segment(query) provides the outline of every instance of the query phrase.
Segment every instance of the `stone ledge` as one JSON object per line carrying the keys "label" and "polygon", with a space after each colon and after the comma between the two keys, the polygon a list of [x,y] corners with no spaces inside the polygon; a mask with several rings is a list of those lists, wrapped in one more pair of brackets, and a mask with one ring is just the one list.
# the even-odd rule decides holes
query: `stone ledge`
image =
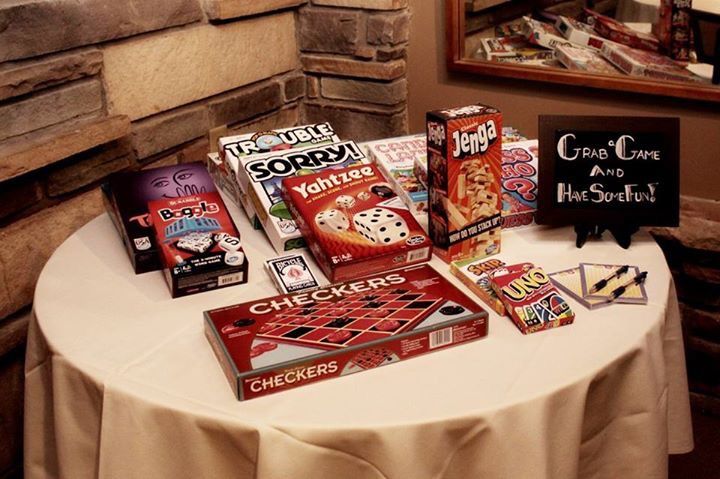
{"label": "stone ledge", "polygon": [[394,10],[404,8],[409,5],[409,0],[313,0],[313,4],[317,5],[342,7],[349,8],[357,8],[373,10]]}
{"label": "stone ledge", "polygon": [[390,82],[380,82],[326,77],[321,79],[321,93],[323,97],[331,99],[344,100],[370,103],[382,105],[396,105],[406,101],[408,92],[406,79],[400,79]]}
{"label": "stone ledge", "polygon": [[407,112],[404,108],[395,112],[382,113],[366,111],[352,110],[336,106],[306,103],[305,108],[305,121],[312,123],[328,121],[332,124],[335,130],[341,138],[351,138],[358,142],[405,135],[408,129],[407,118]]}
{"label": "stone ledge", "polygon": [[[0,230],[0,243],[4,246],[0,251],[0,317],[5,317],[32,303],[35,285],[42,269],[48,258],[61,243],[81,226],[101,213],[104,209],[99,188],[15,222]],[[39,242],[37,238],[44,238]]]}
{"label": "stone ledge", "polygon": [[0,67],[0,100],[22,95],[58,84],[97,74],[100,70],[102,65],[102,55],[100,51],[95,49],[86,49],[29,60],[16,62],[8,62]]}
{"label": "stone ledge", "polygon": [[301,59],[304,71],[315,73],[328,74],[345,77],[362,78],[380,80],[394,80],[405,76],[406,72],[406,62],[403,60],[393,60],[381,63],[375,62],[359,61],[340,57],[313,55],[302,55]]}
{"label": "stone ledge", "polygon": [[352,10],[307,8],[302,10],[299,15],[299,28],[298,35],[300,42],[300,50],[308,52],[350,54],[355,52],[359,39],[361,17],[360,12]]}
{"label": "stone ledge", "polygon": [[204,7],[206,14],[211,21],[217,21],[264,13],[277,10],[296,7],[307,3],[307,0],[204,0]]}
{"label": "stone ledge", "polygon": [[0,182],[22,175],[54,163],[91,148],[128,135],[130,131],[130,123],[128,117],[123,115],[80,122],[70,125],[62,125],[44,130],[5,142],[0,150],[0,157],[4,158],[0,165]]}
{"label": "stone ledge", "polygon": [[19,59],[125,37],[141,33],[194,22],[202,19],[202,12],[197,0],[88,0],[78,1],[56,0],[16,0],[0,3],[0,45],[4,45],[0,52],[0,62]]}

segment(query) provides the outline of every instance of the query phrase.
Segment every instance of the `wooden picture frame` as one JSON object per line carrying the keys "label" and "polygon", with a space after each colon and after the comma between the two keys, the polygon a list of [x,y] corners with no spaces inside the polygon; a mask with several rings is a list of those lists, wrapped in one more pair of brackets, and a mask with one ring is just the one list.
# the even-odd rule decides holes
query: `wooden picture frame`
{"label": "wooden picture frame", "polygon": [[446,40],[446,61],[448,70],[452,72],[472,73],[482,75],[579,86],[607,90],[612,90],[714,102],[720,102],[720,87],[711,84],[658,80],[633,76],[605,75],[546,67],[512,64],[487,61],[467,57],[465,50],[465,7],[465,0],[445,0]]}

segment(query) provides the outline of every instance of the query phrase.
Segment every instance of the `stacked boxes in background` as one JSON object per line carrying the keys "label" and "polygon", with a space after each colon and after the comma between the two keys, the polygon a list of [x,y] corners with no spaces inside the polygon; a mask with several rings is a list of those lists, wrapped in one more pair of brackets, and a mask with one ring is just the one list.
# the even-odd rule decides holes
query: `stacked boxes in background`
{"label": "stacked boxes in background", "polygon": [[446,262],[472,257],[483,257],[500,251],[501,199],[501,150],[502,114],[495,108],[482,105],[471,105],[466,107],[428,112],[427,117],[428,171],[428,183],[430,206],[429,231],[437,255]]}
{"label": "stacked boxes in background", "polygon": [[352,141],[337,142],[296,149],[279,151],[266,154],[242,157],[239,162],[237,178],[241,189],[245,190],[250,201],[270,241],[277,252],[282,253],[305,246],[305,240],[288,210],[287,204],[281,196],[282,180],[289,177],[308,175],[322,170],[342,168],[359,163],[366,163],[367,159],[357,144]]}
{"label": "stacked boxes in background", "polygon": [[528,140],[502,144],[502,225],[504,229],[534,224],[535,214],[537,210],[538,176],[538,140]]}
{"label": "stacked boxes in background", "polygon": [[418,134],[402,137],[392,138],[369,142],[364,145],[370,160],[376,163],[396,193],[405,203],[413,214],[427,214],[428,197],[426,187],[419,181],[414,172],[415,161],[422,161],[427,155],[426,139],[424,134]]}
{"label": "stacked boxes in background", "polygon": [[[239,172],[241,158],[291,149],[338,142],[339,138],[329,123],[322,123],[297,126],[283,129],[264,131],[220,138],[218,142],[218,150],[219,158],[226,166],[228,172],[237,176]],[[255,207],[250,199],[247,184],[237,180],[237,191],[230,191],[233,197],[237,198],[256,229],[260,229],[260,224]],[[209,164],[212,173],[214,165]]]}
{"label": "stacked boxes in background", "polygon": [[653,34],[659,39],[660,43],[664,50],[671,58],[681,61],[688,61],[689,59],[691,32],[690,27],[690,13],[692,6],[692,0],[660,0],[658,19],[653,25],[652,30]]}

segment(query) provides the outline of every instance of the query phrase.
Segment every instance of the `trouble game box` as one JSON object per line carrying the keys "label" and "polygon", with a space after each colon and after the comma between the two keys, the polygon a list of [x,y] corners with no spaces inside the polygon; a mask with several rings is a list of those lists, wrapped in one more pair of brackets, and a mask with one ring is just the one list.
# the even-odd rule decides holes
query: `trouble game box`
{"label": "trouble game box", "polygon": [[238,231],[228,213],[219,193],[211,192],[171,199],[151,201],[148,205],[165,270],[165,275],[173,297],[177,297],[226,286],[247,282],[248,263],[242,248]]}
{"label": "trouble game box", "polygon": [[201,193],[216,191],[215,185],[206,168],[202,163],[183,164],[131,172],[114,173],[102,187],[104,201],[109,214],[122,239],[136,274],[162,269],[163,267],[148,208],[148,201],[175,198]]}
{"label": "trouble game box", "polygon": [[427,264],[374,275],[350,282],[337,284],[309,292],[269,297],[205,312],[205,333],[237,398],[245,400],[394,363],[426,353],[478,339],[488,334],[488,314]]}
{"label": "trouble game box", "polygon": [[371,161],[375,162],[388,180],[395,191],[415,215],[427,213],[428,199],[427,190],[416,177],[414,171],[415,159],[426,157],[427,153],[426,139],[424,134],[417,134],[403,137],[392,138],[369,142],[364,145]]}
{"label": "trouble game box", "polygon": [[327,170],[311,175],[283,179],[282,190],[283,198],[322,270],[330,281],[341,281],[385,270],[430,260],[432,249],[431,242],[404,203],[397,196],[375,164],[362,164],[338,170]]}
{"label": "trouble game box", "polygon": [[281,183],[284,178],[307,175],[319,171],[342,168],[358,163],[364,163],[368,161],[365,155],[353,141],[334,143],[241,158],[238,178],[241,188],[246,188],[254,209],[269,239],[276,251],[280,253],[305,246],[305,240],[292,217],[284,200],[281,196]]}
{"label": "trouble game box", "polygon": [[501,150],[502,114],[495,108],[482,105],[471,105],[465,107],[435,111],[427,113],[428,165],[428,183],[430,206],[429,233],[436,247],[435,252],[444,261],[449,262],[465,258],[486,256],[500,251],[501,201]]}

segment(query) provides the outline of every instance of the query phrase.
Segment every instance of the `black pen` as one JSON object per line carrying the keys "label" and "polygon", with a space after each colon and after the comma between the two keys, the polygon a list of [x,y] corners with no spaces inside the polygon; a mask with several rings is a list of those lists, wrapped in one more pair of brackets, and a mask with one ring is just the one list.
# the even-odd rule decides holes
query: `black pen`
{"label": "black pen", "polygon": [[629,268],[629,265],[624,265],[618,269],[611,275],[599,281],[593,285],[590,289],[589,293],[592,294],[599,291],[607,286],[608,282],[615,278],[618,278],[627,272]]}
{"label": "black pen", "polygon": [[647,276],[647,271],[637,274],[633,279],[613,290],[609,295],[607,302],[612,302],[625,293],[627,289],[635,285],[642,284],[645,280]]}

